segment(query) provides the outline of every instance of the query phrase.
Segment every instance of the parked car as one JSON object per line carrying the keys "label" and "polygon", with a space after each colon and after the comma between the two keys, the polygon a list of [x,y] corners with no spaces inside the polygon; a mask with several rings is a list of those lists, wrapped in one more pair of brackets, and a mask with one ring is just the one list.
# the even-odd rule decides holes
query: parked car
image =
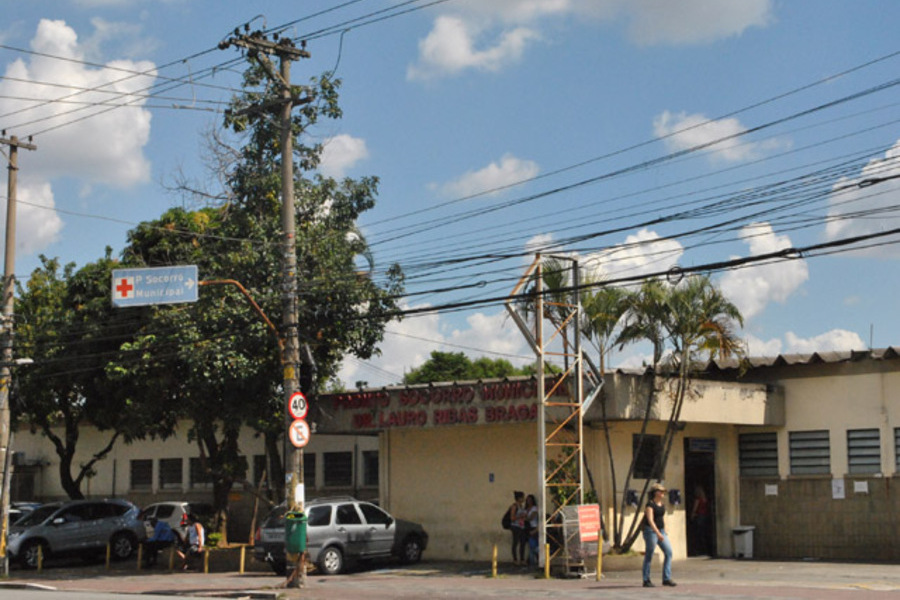
{"label": "parked car", "polygon": [[112,558],[122,560],[131,556],[141,541],[146,537],[143,523],[138,519],[139,511],[137,506],[124,500],[111,499],[107,500],[81,500],[43,505],[22,518],[10,527],[8,538],[8,550],[10,557],[28,568],[36,568],[38,561],[38,548],[42,551],[44,558],[73,554],[89,557],[101,553],[109,543]]}
{"label": "parked car", "polygon": [[187,531],[188,521],[187,514],[194,514],[202,521],[212,515],[213,511],[211,504],[182,501],[168,501],[151,504],[141,509],[140,518],[144,523],[147,536],[151,536],[154,528],[150,523],[151,517],[167,523],[183,539]]}
{"label": "parked car", "polygon": [[[324,574],[336,574],[341,572],[349,561],[376,559],[397,558],[406,563],[418,562],[427,546],[429,536],[421,525],[393,517],[382,509],[373,504],[350,497],[314,499],[304,506],[308,518],[307,545],[310,560]],[[281,504],[273,509],[256,532],[253,556],[258,560],[268,562],[275,573],[285,575],[287,567],[285,548],[285,506]]]}
{"label": "parked car", "polygon": [[41,503],[33,502],[11,502],[9,509],[9,525],[13,524],[20,519],[29,514],[35,509],[41,506]]}

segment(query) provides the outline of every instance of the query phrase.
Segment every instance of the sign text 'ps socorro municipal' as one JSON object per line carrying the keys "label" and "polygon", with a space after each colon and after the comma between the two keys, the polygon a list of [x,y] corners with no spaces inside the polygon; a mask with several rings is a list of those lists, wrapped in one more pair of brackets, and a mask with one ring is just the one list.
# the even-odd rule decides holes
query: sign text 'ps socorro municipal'
{"label": "sign text 'ps socorro municipal'", "polygon": [[196,264],[164,267],[120,269],[112,270],[112,304],[117,307],[123,307],[194,302],[198,300],[198,273]]}

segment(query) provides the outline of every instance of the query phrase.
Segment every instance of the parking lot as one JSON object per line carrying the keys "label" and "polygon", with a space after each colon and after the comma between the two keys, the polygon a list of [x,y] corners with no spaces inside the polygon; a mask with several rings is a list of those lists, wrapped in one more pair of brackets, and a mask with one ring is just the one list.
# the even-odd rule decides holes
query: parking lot
{"label": "parking lot", "polygon": [[678,588],[642,589],[639,570],[608,571],[599,582],[594,577],[543,580],[535,571],[501,564],[497,578],[491,577],[490,563],[425,561],[413,566],[364,566],[338,576],[310,575],[303,590],[284,590],[282,578],[273,575],[265,566],[248,561],[246,572],[170,572],[164,567],[139,571],[130,563],[114,563],[108,571],[104,565],[84,565],[63,562],[49,567],[40,574],[16,569],[0,591],[0,597],[17,597],[14,591],[31,586],[44,586],[51,589],[100,593],[127,593],[185,597],[308,598],[325,600],[362,597],[378,599],[403,598],[594,598],[598,597],[619,599],[646,598],[649,593],[685,598],[764,599],[896,598],[900,592],[900,565],[814,562],[741,561],[729,559],[690,559],[675,562],[674,573]]}

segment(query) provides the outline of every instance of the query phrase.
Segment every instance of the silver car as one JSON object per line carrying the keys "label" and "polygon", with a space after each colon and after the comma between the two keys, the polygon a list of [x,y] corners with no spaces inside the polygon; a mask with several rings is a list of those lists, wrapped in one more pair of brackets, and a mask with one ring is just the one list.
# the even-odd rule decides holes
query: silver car
{"label": "silver car", "polygon": [[[307,538],[307,549],[310,561],[324,574],[336,574],[341,572],[348,561],[379,559],[395,557],[406,563],[419,562],[428,542],[428,536],[423,527],[417,523],[396,519],[380,508],[371,503],[357,500],[351,497],[313,499],[305,507],[308,519]],[[281,505],[273,509],[257,532],[254,548],[255,558],[269,563],[276,573],[285,574],[287,566],[285,551],[285,507]]]}
{"label": "silver car", "polygon": [[139,544],[146,536],[143,524],[138,518],[139,508],[125,500],[112,499],[108,500],[81,500],[43,505],[18,521],[10,527],[8,538],[8,551],[11,558],[27,568],[37,567],[39,548],[45,559],[54,556],[77,555],[87,558],[92,558],[103,551],[109,543],[112,559],[122,560],[131,556]]}

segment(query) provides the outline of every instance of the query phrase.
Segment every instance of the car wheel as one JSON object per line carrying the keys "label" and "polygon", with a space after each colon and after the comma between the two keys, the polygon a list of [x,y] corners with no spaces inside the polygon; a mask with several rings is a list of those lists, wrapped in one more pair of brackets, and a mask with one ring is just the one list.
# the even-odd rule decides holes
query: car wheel
{"label": "car wheel", "polygon": [[415,563],[420,561],[423,551],[421,541],[417,536],[410,536],[405,539],[402,548],[401,560],[405,563]]}
{"label": "car wheel", "polygon": [[110,541],[110,550],[112,558],[116,560],[124,560],[132,556],[137,544],[135,537],[131,534],[124,532],[114,534]]}
{"label": "car wheel", "polygon": [[38,557],[39,553],[42,554],[42,558],[45,562],[49,553],[46,544],[36,540],[32,540],[25,543],[21,551],[21,563],[23,567],[30,569],[38,568]]}
{"label": "car wheel", "polygon": [[318,559],[318,567],[325,575],[334,575],[340,573],[343,568],[343,556],[341,550],[337,547],[331,546],[323,549]]}

